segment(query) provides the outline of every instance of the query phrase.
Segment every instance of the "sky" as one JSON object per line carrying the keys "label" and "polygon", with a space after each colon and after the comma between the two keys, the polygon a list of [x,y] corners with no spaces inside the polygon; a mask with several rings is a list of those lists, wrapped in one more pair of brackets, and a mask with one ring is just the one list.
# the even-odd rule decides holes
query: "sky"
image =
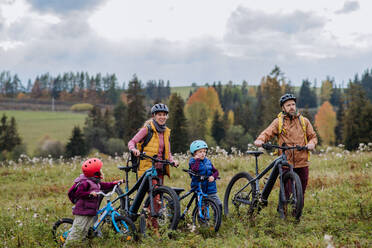
{"label": "sky", "polygon": [[34,80],[36,76],[48,72],[56,77],[59,73],[85,71],[92,75],[99,73],[116,73],[120,83],[130,81],[135,73],[144,84],[149,80],[169,80],[172,86],[188,86],[194,83],[201,85],[220,81],[224,84],[230,80],[239,85],[244,79],[251,85],[257,85],[265,75],[269,74],[275,65],[279,66],[287,80],[294,85],[301,85],[302,80],[307,79],[318,84],[328,77],[334,78],[336,84],[346,83],[357,74],[361,74],[368,69],[372,69],[372,16],[370,12],[372,8],[372,0],[334,0],[330,1],[318,0],[309,1],[299,0],[166,0],[42,0],[0,0],[0,71],[9,70],[13,76],[16,72],[25,85],[29,78]]}

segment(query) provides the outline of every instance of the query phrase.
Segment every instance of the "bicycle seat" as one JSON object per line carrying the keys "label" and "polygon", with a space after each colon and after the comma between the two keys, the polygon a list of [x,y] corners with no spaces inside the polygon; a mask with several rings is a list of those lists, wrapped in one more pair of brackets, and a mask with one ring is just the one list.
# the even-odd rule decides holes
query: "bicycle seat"
{"label": "bicycle seat", "polygon": [[172,187],[172,188],[177,194],[178,195],[185,190],[182,188],[176,188]]}
{"label": "bicycle seat", "polygon": [[248,151],[245,153],[253,155],[257,157],[261,155],[262,154],[264,153],[261,151]]}

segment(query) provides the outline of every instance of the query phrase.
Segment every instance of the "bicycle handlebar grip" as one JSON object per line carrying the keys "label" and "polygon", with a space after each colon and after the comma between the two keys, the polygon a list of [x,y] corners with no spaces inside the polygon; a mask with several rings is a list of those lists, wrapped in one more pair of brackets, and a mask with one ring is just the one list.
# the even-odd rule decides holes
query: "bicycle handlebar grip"
{"label": "bicycle handlebar grip", "polygon": [[306,146],[301,146],[297,145],[296,148],[298,151],[307,150],[308,150]]}
{"label": "bicycle handlebar grip", "polygon": [[272,144],[270,143],[266,143],[262,144],[262,147],[266,150],[271,150],[272,148]]}

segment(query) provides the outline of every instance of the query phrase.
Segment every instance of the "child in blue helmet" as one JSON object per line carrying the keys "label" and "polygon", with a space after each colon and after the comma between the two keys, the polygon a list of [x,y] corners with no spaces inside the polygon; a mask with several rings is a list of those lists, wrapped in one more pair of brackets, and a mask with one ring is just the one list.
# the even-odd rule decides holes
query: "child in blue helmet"
{"label": "child in blue helmet", "polygon": [[[218,170],[214,167],[212,163],[206,156],[208,150],[208,146],[205,141],[201,140],[196,140],[191,143],[190,147],[190,151],[193,157],[189,161],[189,168],[197,174],[207,176],[209,180],[201,182],[202,192],[208,195],[208,197],[214,199],[218,204],[221,211],[222,211],[222,203],[217,194],[216,178],[217,179],[219,175]],[[192,177],[191,188],[199,186],[198,181],[196,177]]]}

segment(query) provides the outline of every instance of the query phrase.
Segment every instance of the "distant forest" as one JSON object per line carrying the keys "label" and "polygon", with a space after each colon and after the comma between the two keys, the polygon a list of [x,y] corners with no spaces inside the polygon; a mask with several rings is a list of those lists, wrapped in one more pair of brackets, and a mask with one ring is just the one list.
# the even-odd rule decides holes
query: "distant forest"
{"label": "distant forest", "polygon": [[[55,100],[72,103],[88,103],[92,105],[84,127],[80,130],[75,129],[71,141],[77,135],[85,144],[86,150],[79,152],[69,152],[69,156],[85,153],[94,148],[109,154],[124,150],[128,141],[149,117],[149,109],[155,103],[162,102],[168,104],[170,109],[168,125],[172,130],[171,142],[173,152],[186,152],[189,142],[195,139],[205,139],[210,146],[219,146],[229,151],[234,147],[242,151],[247,150],[247,145],[266,127],[273,121],[281,110],[278,102],[281,95],[292,92],[297,98],[297,106],[302,114],[312,122],[321,140],[324,145],[344,145],[348,150],[357,149],[360,143],[372,143],[372,70],[366,70],[361,76],[357,75],[343,87],[330,77],[325,78],[318,87],[315,82],[304,79],[300,88],[293,87],[279,67],[275,67],[269,74],[263,77],[258,86],[250,86],[246,81],[235,83],[231,81],[224,85],[220,82],[202,85],[193,84],[186,99],[175,93],[171,94],[170,82],[163,80],[150,80],[144,84],[135,74],[128,84],[119,83],[115,73],[103,76],[99,73],[92,76],[86,72],[66,73],[53,77],[48,73],[38,76],[24,85],[17,76],[7,71],[0,72],[0,99],[35,100]],[[64,153],[68,149],[66,144]]]}

